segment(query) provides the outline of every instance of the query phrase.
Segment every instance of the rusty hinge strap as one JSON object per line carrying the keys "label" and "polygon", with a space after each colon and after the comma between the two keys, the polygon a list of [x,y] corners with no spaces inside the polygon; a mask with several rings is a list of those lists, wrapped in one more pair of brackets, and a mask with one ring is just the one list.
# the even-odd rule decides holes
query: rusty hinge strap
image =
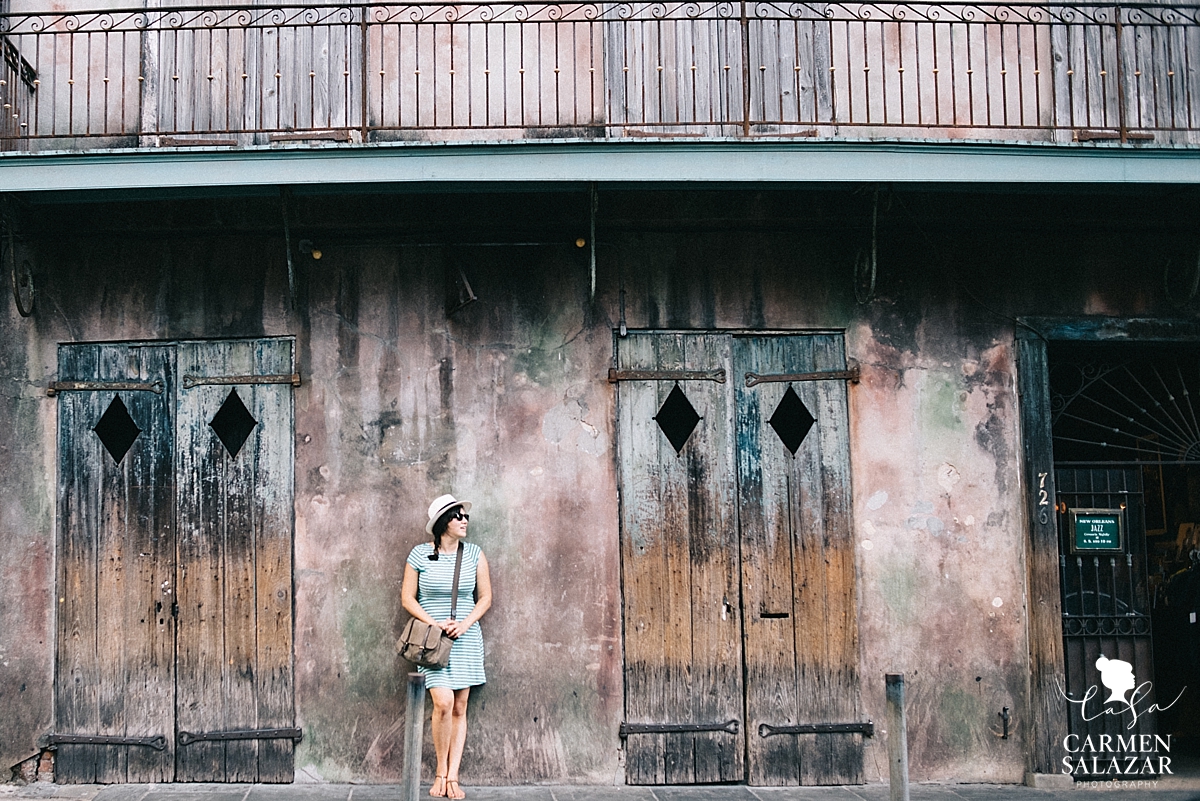
{"label": "rusty hinge strap", "polygon": [[168,136],[161,136],[158,144],[163,147],[198,146],[235,147],[238,143],[236,139],[213,138],[192,138]]}
{"label": "rusty hinge strap", "polygon": [[288,374],[251,375],[231,376],[219,376],[207,377],[184,375],[181,383],[186,390],[203,385],[241,385],[264,384],[289,384],[295,387],[301,385],[301,377],[299,373],[292,373]]}
{"label": "rusty hinge strap", "polygon": [[724,383],[726,379],[725,369],[720,369],[708,371],[682,370],[619,370],[611,367],[608,372],[608,382],[613,383],[621,381],[644,380],[652,381],[657,380],[685,381],[692,380],[704,380]]}
{"label": "rusty hinge strap", "polygon": [[163,383],[160,379],[153,382],[91,381],[61,381],[51,382],[47,389],[47,396],[54,397],[58,392],[71,391],[148,391],[160,395],[163,391]]}
{"label": "rusty hinge strap", "polygon": [[254,740],[263,739],[291,739],[298,744],[302,739],[302,728],[274,728],[270,729],[244,730],[202,733],[193,733],[185,731],[180,731],[177,736],[179,744],[185,746],[194,742],[203,741]]}
{"label": "rusty hinge strap", "polygon": [[624,738],[631,734],[662,733],[722,732],[737,734],[739,730],[739,721],[735,719],[722,723],[678,724],[634,724],[622,722],[619,728],[619,737]]}
{"label": "rusty hinge strap", "polygon": [[1114,140],[1120,140],[1122,136],[1121,132],[1117,130],[1106,130],[1076,129],[1074,132],[1074,139],[1080,142]]}
{"label": "rusty hinge strap", "polygon": [[781,734],[812,734],[835,733],[861,733],[868,738],[874,735],[874,722],[869,720],[865,722],[845,723],[809,724],[774,726],[766,724],[760,724],[758,730],[760,737],[764,738]]}
{"label": "rusty hinge strap", "polygon": [[84,735],[66,734],[55,734],[51,733],[40,739],[45,748],[52,750],[63,744],[131,745],[146,746],[159,751],[166,750],[166,739],[163,735],[147,736]]}
{"label": "rusty hinge strap", "polygon": [[858,383],[860,379],[860,366],[851,360],[847,370],[781,374],[768,374],[746,373],[745,379],[747,387],[752,387],[762,383],[797,382],[828,380],[847,380],[853,383]]}

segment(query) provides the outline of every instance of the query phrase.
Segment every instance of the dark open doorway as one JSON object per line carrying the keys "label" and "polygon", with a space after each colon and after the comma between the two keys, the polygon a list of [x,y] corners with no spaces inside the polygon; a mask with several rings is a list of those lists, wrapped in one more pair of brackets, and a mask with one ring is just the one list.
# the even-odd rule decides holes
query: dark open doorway
{"label": "dark open doorway", "polygon": [[[1079,736],[1154,734],[1168,738],[1171,774],[1200,777],[1200,509],[1200,344],[1115,344],[1051,342],[1048,351],[1064,651],[1070,733]],[[1100,658],[1128,661],[1137,679],[1130,696],[1141,716],[1118,715],[1122,704],[1105,701],[1110,685],[1100,688]],[[1102,692],[1088,704],[1083,699],[1094,684]]]}

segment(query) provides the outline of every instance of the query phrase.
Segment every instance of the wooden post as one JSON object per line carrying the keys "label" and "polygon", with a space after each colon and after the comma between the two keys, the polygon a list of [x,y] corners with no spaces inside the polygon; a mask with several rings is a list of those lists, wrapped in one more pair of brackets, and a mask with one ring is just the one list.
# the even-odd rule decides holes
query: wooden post
{"label": "wooden post", "polygon": [[1026,519],[1029,535],[1026,548],[1030,651],[1030,689],[1025,740],[1028,748],[1028,771],[1032,774],[1056,774],[1065,753],[1062,742],[1068,721],[1067,704],[1059,688],[1066,675],[1062,627],[1059,553],[1052,445],[1051,406],[1048,377],[1047,340],[1028,326],[1018,329],[1017,352],[1021,423],[1024,457],[1024,477]]}
{"label": "wooden post", "polygon": [[890,801],[910,801],[908,782],[907,736],[906,727],[903,674],[888,673],[886,677],[887,727],[887,745],[890,768]]}
{"label": "wooden post", "polygon": [[418,801],[420,793],[420,782],[425,692],[425,679],[423,674],[413,672],[408,674],[403,773],[402,783],[405,801]]}

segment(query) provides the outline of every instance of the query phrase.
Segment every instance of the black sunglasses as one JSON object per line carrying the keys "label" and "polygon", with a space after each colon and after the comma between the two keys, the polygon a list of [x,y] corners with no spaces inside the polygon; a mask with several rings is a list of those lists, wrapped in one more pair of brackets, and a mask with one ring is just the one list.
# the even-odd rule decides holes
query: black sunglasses
{"label": "black sunglasses", "polygon": [[469,514],[461,509],[457,509],[455,513],[450,516],[450,519],[456,520],[469,521]]}

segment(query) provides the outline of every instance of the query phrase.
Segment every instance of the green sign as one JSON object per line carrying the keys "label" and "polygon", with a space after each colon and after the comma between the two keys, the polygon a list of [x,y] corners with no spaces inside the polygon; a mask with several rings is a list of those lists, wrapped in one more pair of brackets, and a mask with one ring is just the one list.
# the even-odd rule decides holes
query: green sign
{"label": "green sign", "polygon": [[1122,525],[1123,519],[1123,509],[1072,509],[1071,514],[1075,551],[1123,551]]}

